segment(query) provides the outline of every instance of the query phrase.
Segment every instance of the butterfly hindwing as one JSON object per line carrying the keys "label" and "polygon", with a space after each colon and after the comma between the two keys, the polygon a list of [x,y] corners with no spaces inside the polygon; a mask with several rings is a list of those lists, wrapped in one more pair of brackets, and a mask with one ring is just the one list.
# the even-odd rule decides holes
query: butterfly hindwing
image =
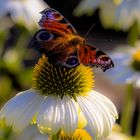
{"label": "butterfly hindwing", "polygon": [[51,8],[48,8],[46,9],[41,12],[42,16],[42,17],[39,22],[39,25],[44,28],[51,32],[54,32],[59,34],[60,35],[65,36],[67,34],[74,34],[76,35],[77,33],[73,26],[57,11]]}
{"label": "butterfly hindwing", "polygon": [[99,67],[104,71],[106,71],[106,70],[111,68],[114,67],[113,61],[111,59],[108,55],[99,49],[98,49],[95,47],[89,44],[85,45],[87,46],[83,46],[79,47],[78,51],[78,55],[80,63],[84,64],[82,65]]}

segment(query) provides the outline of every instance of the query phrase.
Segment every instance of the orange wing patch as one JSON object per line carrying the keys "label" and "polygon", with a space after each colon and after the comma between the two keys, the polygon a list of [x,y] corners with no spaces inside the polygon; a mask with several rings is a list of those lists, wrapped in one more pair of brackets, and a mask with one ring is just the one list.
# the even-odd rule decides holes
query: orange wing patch
{"label": "orange wing patch", "polygon": [[63,36],[65,36],[65,34],[74,34],[76,35],[77,33],[73,26],[57,11],[51,8],[48,8],[46,9],[41,12],[42,16],[42,17],[39,22],[39,25],[47,30],[51,32],[55,32],[56,34],[56,32],[62,35]]}
{"label": "orange wing patch", "polygon": [[91,45],[87,44],[88,45],[79,47],[78,52],[79,59],[80,63],[84,64],[82,65],[99,67],[104,71],[106,71],[106,70],[111,68],[115,66],[114,65],[113,62],[109,56],[102,51],[98,49]]}

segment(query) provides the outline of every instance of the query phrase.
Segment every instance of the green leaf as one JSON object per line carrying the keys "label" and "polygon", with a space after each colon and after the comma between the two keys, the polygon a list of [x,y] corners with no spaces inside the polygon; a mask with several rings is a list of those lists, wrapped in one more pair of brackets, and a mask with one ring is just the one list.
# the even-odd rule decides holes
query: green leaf
{"label": "green leaf", "polygon": [[136,21],[130,29],[128,35],[128,43],[133,46],[134,46],[136,41],[138,40],[139,34],[139,25],[137,24],[140,24]]}

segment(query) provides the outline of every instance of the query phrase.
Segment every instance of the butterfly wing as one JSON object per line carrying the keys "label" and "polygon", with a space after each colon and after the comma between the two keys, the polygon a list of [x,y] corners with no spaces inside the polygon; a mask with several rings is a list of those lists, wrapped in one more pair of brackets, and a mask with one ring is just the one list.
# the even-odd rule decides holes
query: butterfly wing
{"label": "butterfly wing", "polygon": [[57,11],[51,8],[48,8],[46,9],[41,12],[42,16],[42,17],[39,22],[39,24],[41,27],[46,29],[47,31],[59,34],[59,35],[64,36],[67,34],[72,34],[77,35],[77,33],[73,26]]}
{"label": "butterfly wing", "polygon": [[[87,65],[99,67],[104,71],[114,66],[113,62],[112,61],[105,53],[98,49],[88,44],[84,47],[77,44],[78,47],[73,48],[68,42],[67,41],[67,35],[74,36],[72,35],[77,35],[76,31],[70,23],[57,11],[53,9],[49,8],[47,8],[41,12],[42,16],[42,17],[39,22],[39,25],[44,29],[39,30],[34,36],[32,46],[36,46],[34,47],[40,52],[44,54],[49,57],[50,60],[55,62],[61,65],[69,64],[73,66],[77,65],[80,63]],[[64,44],[63,42],[67,42],[67,43]]]}
{"label": "butterfly wing", "polygon": [[44,29],[39,30],[34,36],[31,42],[31,46],[35,48],[41,53],[44,54],[49,57],[52,56],[57,60],[61,60],[65,61],[67,57],[75,51],[72,47],[63,44],[67,41],[67,35],[71,35],[72,36],[77,34],[76,30],[73,27],[59,12],[53,9],[49,8],[47,8],[41,12],[42,16],[42,17],[39,22],[39,25]]}
{"label": "butterfly wing", "polygon": [[57,47],[58,41],[56,41],[58,37],[57,35],[53,33],[49,33],[46,29],[42,29],[38,31],[37,31],[33,37],[31,41],[30,46],[34,48],[41,53],[45,53],[43,54],[49,53],[50,50],[51,52],[52,48],[54,48],[56,45]]}
{"label": "butterfly wing", "polygon": [[78,55],[80,63],[84,64],[82,65],[91,66],[100,67],[104,72],[108,69],[112,68],[113,67],[114,67],[113,61],[111,59],[108,55],[99,49],[98,49],[95,47],[89,44],[85,45],[87,46],[82,46],[78,47]]}
{"label": "butterfly wing", "polygon": [[74,48],[69,45],[63,45],[62,41],[63,43],[63,40],[64,42],[63,37],[62,37],[57,34],[48,32],[46,29],[42,29],[35,33],[35,34],[29,46],[30,46],[38,51],[39,53],[44,54],[48,57],[51,61],[61,65],[61,63],[64,67],[68,64],[70,67],[70,62],[71,64],[77,61],[75,60],[79,58],[76,58],[76,48]]}

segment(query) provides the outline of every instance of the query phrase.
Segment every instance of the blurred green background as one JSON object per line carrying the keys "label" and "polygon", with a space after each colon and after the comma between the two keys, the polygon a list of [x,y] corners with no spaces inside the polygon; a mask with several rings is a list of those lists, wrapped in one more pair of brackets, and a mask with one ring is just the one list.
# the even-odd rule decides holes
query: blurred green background
{"label": "blurred green background", "polygon": [[[136,44],[139,40],[140,34],[140,0],[78,0],[67,0],[69,1],[61,0],[14,0],[0,0],[0,70],[0,104],[1,106],[9,99],[21,91],[31,88],[32,82],[32,77],[33,67],[37,61],[40,56],[33,48],[30,48],[30,41],[33,35],[39,28],[38,21],[41,16],[39,12],[43,10],[44,8],[49,6],[57,10],[65,16],[76,29],[81,36],[84,36],[91,26],[94,24],[94,26],[86,37],[89,42],[99,48],[110,54],[116,52],[117,48],[136,48]],[[140,70],[137,71],[138,75],[137,81],[126,82],[125,80],[120,81],[115,83],[108,75],[102,72],[95,70],[95,89],[105,95],[113,101],[117,107],[120,117],[117,122],[119,125],[115,127],[111,136],[109,139],[117,140],[130,139],[140,139],[140,86],[134,86],[139,82],[140,84]],[[37,138],[33,137],[37,130],[33,126],[33,131],[31,135],[27,134],[25,131],[24,134],[18,135],[14,134],[11,129],[7,127],[3,122],[0,122],[0,140],[37,139]],[[115,72],[114,75],[118,74],[120,71],[115,71],[116,67],[114,69]],[[40,136],[38,140],[46,139]],[[123,54],[129,54],[126,50]],[[140,61],[138,61],[137,65],[140,66]],[[127,79],[126,75],[123,79]],[[134,74],[135,70],[131,73]],[[121,60],[120,65],[121,67]]]}

